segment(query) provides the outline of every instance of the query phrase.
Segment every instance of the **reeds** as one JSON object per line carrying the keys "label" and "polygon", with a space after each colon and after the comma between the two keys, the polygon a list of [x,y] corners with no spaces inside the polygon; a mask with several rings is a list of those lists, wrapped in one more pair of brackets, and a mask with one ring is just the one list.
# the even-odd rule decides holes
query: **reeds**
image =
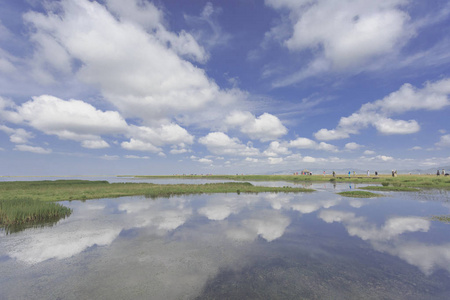
{"label": "reeds", "polygon": [[72,212],[71,209],[56,203],[51,203],[28,199],[17,199],[15,200],[0,200],[0,226],[29,224],[52,221],[69,216]]}

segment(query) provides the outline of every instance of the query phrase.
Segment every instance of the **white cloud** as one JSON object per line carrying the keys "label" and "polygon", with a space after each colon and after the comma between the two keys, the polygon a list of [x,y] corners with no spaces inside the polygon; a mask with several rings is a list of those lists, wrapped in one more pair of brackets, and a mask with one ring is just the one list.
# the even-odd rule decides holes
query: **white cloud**
{"label": "white cloud", "polygon": [[164,124],[158,127],[136,126],[132,125],[130,128],[129,133],[134,139],[153,144],[157,146],[161,146],[169,144],[174,145],[178,145],[185,146],[185,144],[192,144],[195,138],[187,132],[187,130],[174,123]]}
{"label": "white cloud", "polygon": [[29,145],[19,144],[15,146],[14,150],[22,151],[26,152],[30,152],[40,154],[49,154],[53,151],[50,149],[45,149],[41,147],[31,146]]}
{"label": "white cloud", "polygon": [[214,162],[210,159],[206,158],[202,158],[198,159],[198,162],[207,164],[211,164]]}
{"label": "white cloud", "polygon": [[214,154],[221,155],[247,156],[257,156],[260,154],[258,149],[252,147],[252,146],[243,144],[236,138],[231,138],[224,133],[220,132],[213,132],[199,139],[199,143],[205,145],[210,152]]}
{"label": "white cloud", "polygon": [[319,140],[332,140],[348,138],[350,136],[348,133],[341,130],[331,129],[333,130],[324,129],[320,129],[320,130],[315,133],[314,132],[314,137]]}
{"label": "white cloud", "polygon": [[436,146],[441,147],[450,147],[450,134],[445,135],[441,136],[440,141],[435,144]]}
{"label": "white cloud", "polygon": [[110,147],[108,143],[106,141],[102,140],[86,140],[81,143],[82,147],[92,149],[101,149]]}
{"label": "white cloud", "polygon": [[330,140],[346,138],[353,134],[358,134],[360,130],[372,124],[381,134],[410,134],[420,131],[420,126],[416,120],[395,120],[388,117],[392,115],[404,113],[409,111],[424,110],[437,110],[442,109],[450,105],[450,79],[444,79],[432,83],[427,82],[422,89],[418,89],[409,84],[404,84],[398,91],[394,92],[382,99],[362,105],[360,109],[348,117],[342,117],[339,122],[337,128],[332,130],[322,129],[318,131],[313,135],[320,140]]}
{"label": "white cloud", "polygon": [[338,152],[338,150],[336,146],[323,142],[318,143],[310,139],[306,138],[299,137],[299,138],[290,141],[287,145],[292,148],[305,149],[311,149],[327,151],[334,152]]}
{"label": "white cloud", "polygon": [[220,46],[228,46],[232,36],[224,31],[217,20],[217,18],[222,11],[220,8],[214,6],[211,2],[207,2],[199,16],[184,15],[185,20],[191,27],[195,28],[192,33],[195,36],[196,40],[201,42],[206,48],[211,49]]}
{"label": "white cloud", "polygon": [[0,120],[6,121],[8,122],[17,123],[21,121],[21,117],[19,116],[15,110],[17,106],[16,106],[14,102],[8,99],[4,98],[0,96]]}
{"label": "white cloud", "polygon": [[148,159],[151,157],[147,156],[143,156],[129,155],[125,155],[125,158],[132,159]]}
{"label": "white cloud", "polygon": [[350,142],[350,143],[345,144],[345,149],[348,150],[357,150],[361,148],[362,147],[364,146],[358,144],[354,142]]}
{"label": "white cloud", "polygon": [[225,123],[231,127],[239,127],[241,132],[248,135],[251,139],[258,139],[262,141],[267,141],[276,139],[286,134],[287,133],[287,129],[276,116],[266,113],[263,114],[256,118],[251,112],[235,111],[226,117]]}
{"label": "white cloud", "polygon": [[288,148],[282,145],[277,141],[272,141],[269,146],[263,153],[266,156],[273,156],[271,157],[282,155],[288,155],[291,153],[288,149]]}
{"label": "white cloud", "polygon": [[372,155],[376,153],[375,151],[370,150],[366,150],[365,152],[364,150],[364,155]]}
{"label": "white cloud", "polygon": [[279,157],[269,157],[268,160],[269,164],[273,165],[275,164],[279,164],[283,162],[284,161],[283,158]]}
{"label": "white cloud", "polygon": [[25,144],[29,142],[27,141],[35,136],[32,133],[25,130],[21,128],[15,129],[8,127],[4,125],[0,125],[0,131],[2,131],[10,135],[10,140],[12,143],[21,144]]}
{"label": "white cloud", "polygon": [[62,139],[68,139],[78,141],[84,141],[89,140],[94,141],[98,141],[101,134],[112,134],[125,133],[127,130],[127,124],[117,111],[101,111],[89,104],[80,100],[70,100],[66,101],[49,95],[43,95],[38,97],[33,97],[33,99],[17,107],[17,112],[26,123],[32,127],[50,135],[55,135]]}
{"label": "white cloud", "polygon": [[[314,56],[313,60],[308,67],[278,83],[278,85],[288,85],[306,78],[326,71],[347,69],[361,66],[384,55],[393,55],[414,35],[413,27],[409,25],[409,16],[406,11],[402,10],[401,4],[406,4],[407,0],[381,0],[368,3],[364,0],[345,0],[337,2],[332,0],[321,0],[295,1],[283,0],[279,1],[267,0],[266,4],[281,11],[285,9],[289,10],[289,18],[285,20],[283,26],[277,25],[277,29],[288,27],[288,36],[284,41],[284,45],[293,52],[310,51]],[[285,36],[286,32],[280,35]]]}
{"label": "white cloud", "polygon": [[[62,1],[57,5],[54,13],[43,14],[34,12],[24,14],[25,21],[36,29],[31,36],[41,48],[49,39],[61,46],[69,54],[71,59],[81,63],[81,67],[75,71],[78,78],[85,83],[99,87],[104,97],[118,108],[123,116],[140,118],[147,124],[160,124],[162,120],[168,121],[175,116],[181,119],[185,114],[197,112],[215,103],[219,106],[222,101],[235,101],[235,91],[221,91],[217,85],[206,76],[205,72],[179,56],[181,55],[204,61],[205,54],[189,33],[183,32],[177,34],[167,31],[161,22],[161,13],[151,4],[128,3],[126,7],[118,1],[108,1],[107,6],[115,13],[114,17],[101,3],[82,0],[78,1]],[[34,54],[47,62],[47,57],[37,52]],[[64,18],[59,17],[60,12],[64,14]]]}
{"label": "white cloud", "polygon": [[120,157],[117,155],[106,155],[106,154],[102,156],[99,158],[106,160],[118,160]]}
{"label": "white cloud", "polygon": [[304,156],[302,160],[303,162],[312,163],[316,162],[316,158],[309,156]]}
{"label": "white cloud", "polygon": [[123,142],[121,143],[121,147],[128,150],[144,151],[148,152],[157,153],[162,151],[162,149],[148,142],[145,142],[131,138],[129,142]]}

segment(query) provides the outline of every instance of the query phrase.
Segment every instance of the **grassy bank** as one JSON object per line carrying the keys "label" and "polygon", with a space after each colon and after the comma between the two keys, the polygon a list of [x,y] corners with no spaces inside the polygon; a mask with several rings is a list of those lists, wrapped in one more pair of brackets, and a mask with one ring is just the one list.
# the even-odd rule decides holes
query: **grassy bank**
{"label": "grassy bank", "polygon": [[432,216],[431,219],[435,221],[438,221],[450,224],[450,215],[441,215],[439,216]]}
{"label": "grassy bank", "polygon": [[196,185],[187,184],[163,185],[144,183],[110,183],[106,181],[64,180],[54,181],[34,181],[0,182],[0,226],[29,223],[48,220],[57,217],[64,217],[70,214],[70,210],[62,205],[48,202],[70,200],[81,200],[139,195],[144,195],[148,197],[166,197],[185,194],[220,193],[248,193],[271,192],[310,192],[315,191],[310,189],[283,187],[272,187],[254,186],[249,183],[242,182],[220,183]]}
{"label": "grassy bank", "polygon": [[275,187],[255,186],[249,183],[243,182],[215,183],[194,185],[196,184],[166,184],[136,183],[109,183],[105,181],[63,180],[55,181],[44,181],[0,182],[0,200],[29,199],[43,201],[84,200],[88,199],[110,198],[126,196],[143,195],[150,197],[167,197],[175,195],[190,194],[215,193],[248,193],[271,192],[310,192],[315,191],[310,189],[285,187]]}
{"label": "grassy bank", "polygon": [[369,176],[361,175],[350,176],[346,175],[336,175],[336,177],[329,175],[324,176],[322,175],[171,175],[169,176],[133,176],[136,178],[159,179],[198,179],[246,181],[277,181],[300,182],[331,182],[362,183],[377,183],[384,186],[399,187],[435,188],[444,189],[450,189],[450,176],[422,175],[399,175],[395,177],[388,175]]}
{"label": "grassy bank", "polygon": [[366,198],[381,197],[385,196],[383,195],[374,193],[363,191],[344,191],[337,194],[347,197]]}
{"label": "grassy bank", "polygon": [[376,191],[387,191],[406,192],[415,192],[420,190],[418,188],[399,186],[367,186],[365,187],[360,187],[357,189]]}

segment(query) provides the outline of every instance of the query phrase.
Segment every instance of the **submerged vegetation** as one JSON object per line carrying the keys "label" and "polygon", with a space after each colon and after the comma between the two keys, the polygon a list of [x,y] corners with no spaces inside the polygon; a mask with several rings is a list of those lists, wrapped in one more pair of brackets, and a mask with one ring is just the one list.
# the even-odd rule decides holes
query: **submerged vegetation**
{"label": "submerged vegetation", "polygon": [[0,227],[6,227],[14,225],[30,224],[50,221],[68,216],[71,213],[70,209],[56,203],[49,202],[69,200],[81,200],[139,195],[153,198],[158,197],[167,197],[184,194],[219,193],[235,193],[284,192],[310,192],[315,191],[310,189],[286,187],[273,187],[255,186],[246,182],[239,182],[219,183],[195,185],[189,184],[164,185],[147,183],[110,183],[106,181],[66,180],[57,180],[55,181],[30,181],[0,182]]}
{"label": "submerged vegetation", "polygon": [[450,224],[450,215],[436,215],[438,216],[433,216],[432,215],[431,220],[438,221]]}
{"label": "submerged vegetation", "polygon": [[379,197],[383,197],[384,195],[374,193],[363,191],[344,191],[337,194],[347,197],[366,198]]}

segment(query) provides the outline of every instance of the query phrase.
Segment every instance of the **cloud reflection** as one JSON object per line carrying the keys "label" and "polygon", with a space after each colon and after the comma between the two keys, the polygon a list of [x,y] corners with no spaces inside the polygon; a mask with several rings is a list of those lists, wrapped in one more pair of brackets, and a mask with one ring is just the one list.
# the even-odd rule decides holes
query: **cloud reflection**
{"label": "cloud reflection", "polygon": [[434,270],[442,267],[450,272],[450,244],[434,245],[427,244],[416,241],[411,242],[401,236],[406,233],[423,232],[428,232],[432,222],[420,217],[392,217],[386,220],[384,224],[380,227],[370,223],[363,217],[358,217],[352,212],[332,210],[323,210],[317,216],[328,223],[338,222],[343,224],[351,236],[356,236],[371,243],[375,250],[396,256],[417,267],[426,275],[432,274]]}

